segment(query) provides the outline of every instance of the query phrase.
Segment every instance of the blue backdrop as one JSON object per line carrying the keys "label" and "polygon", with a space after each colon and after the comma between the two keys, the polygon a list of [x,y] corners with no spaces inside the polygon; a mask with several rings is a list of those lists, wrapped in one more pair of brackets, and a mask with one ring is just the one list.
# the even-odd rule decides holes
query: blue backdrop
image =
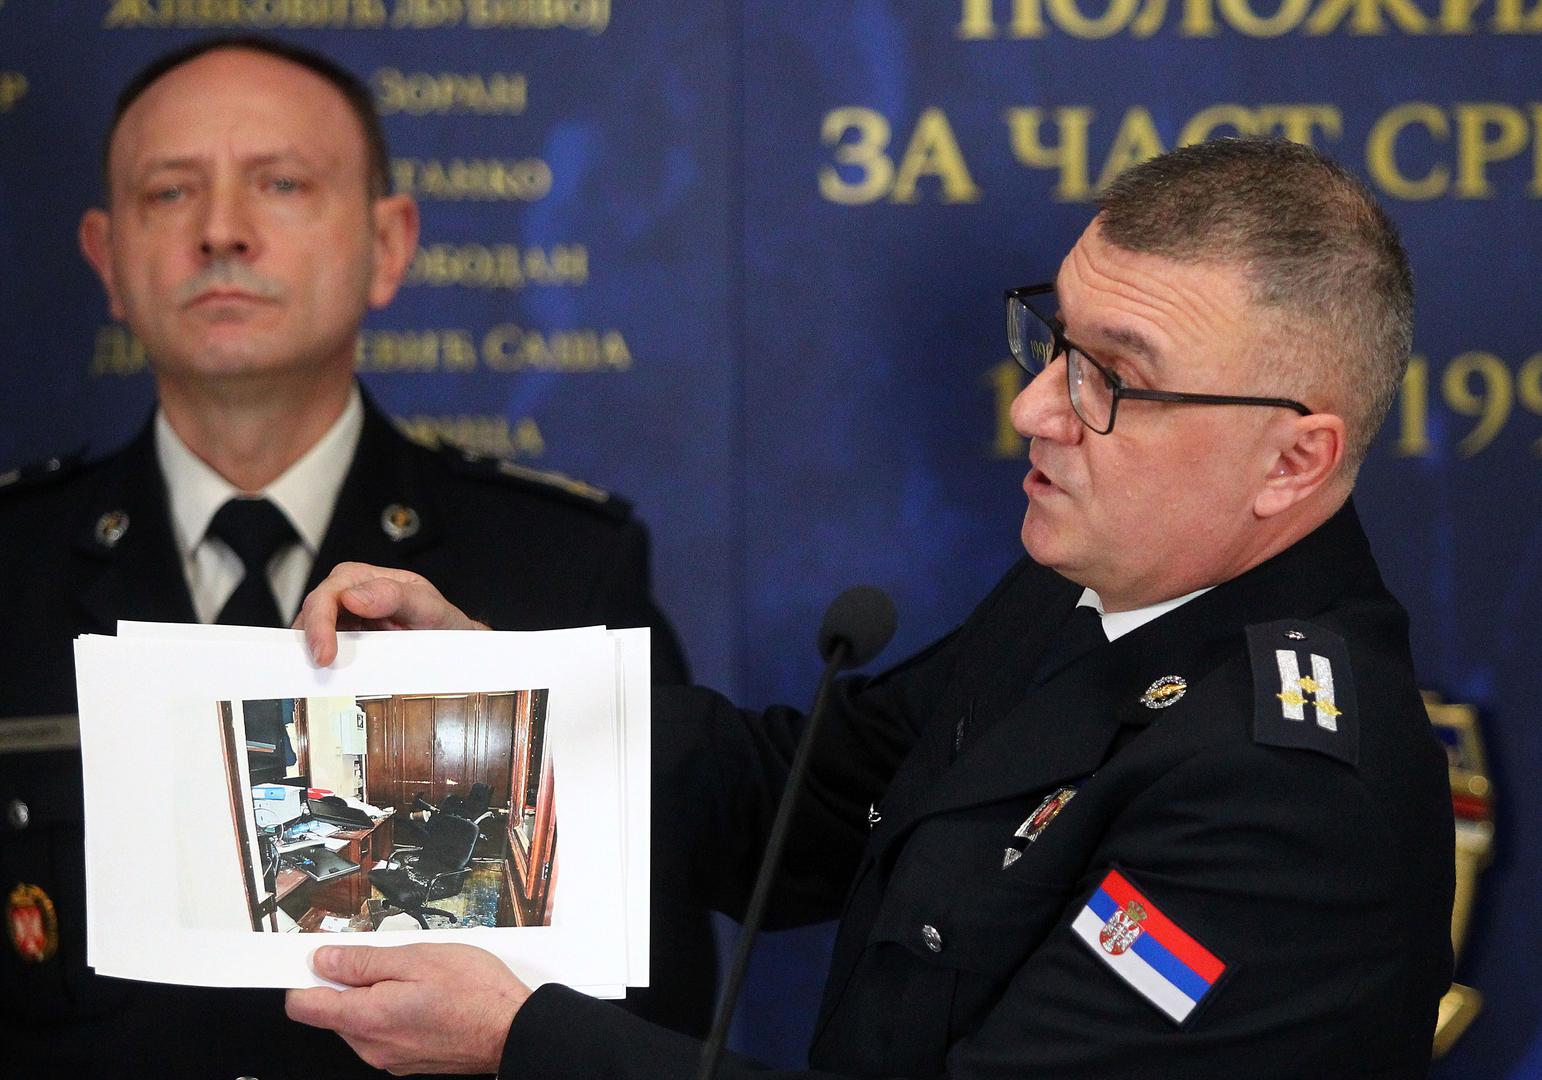
{"label": "blue backdrop", "polygon": [[[1423,684],[1480,709],[1497,791],[1498,838],[1458,977],[1485,992],[1487,1009],[1435,1075],[1444,1078],[1542,1077],[1542,992],[1529,907],[1542,892],[1539,795],[1542,608],[1542,326],[1534,291],[1542,169],[1539,0],[669,0],[0,0],[0,469],[60,449],[109,450],[145,421],[152,390],[137,346],[108,320],[98,286],[74,250],[79,212],[99,199],[99,142],[117,86],[152,54],[207,33],[269,31],[330,52],[369,81],[385,113],[397,184],[422,203],[423,243],[403,295],[370,323],[359,352],[362,378],[406,424],[610,486],[632,497],[653,528],[658,592],[682,631],[700,678],[751,705],[805,698],[817,673],[811,638],[828,597],[859,579],[892,591],[903,617],[891,660],[953,626],[1017,554],[1024,448],[1004,422],[1018,380],[1001,340],[1000,289],[1048,277],[1090,216],[1094,192],[1123,167],[1177,143],[1237,132],[1275,133],[1315,143],[1367,179],[1402,228],[1419,284],[1416,357],[1398,403],[1361,476],[1360,506],[1390,582],[1412,613]],[[784,1062],[798,1058],[817,997],[828,932],[769,936],[735,1035],[740,1046]]]}

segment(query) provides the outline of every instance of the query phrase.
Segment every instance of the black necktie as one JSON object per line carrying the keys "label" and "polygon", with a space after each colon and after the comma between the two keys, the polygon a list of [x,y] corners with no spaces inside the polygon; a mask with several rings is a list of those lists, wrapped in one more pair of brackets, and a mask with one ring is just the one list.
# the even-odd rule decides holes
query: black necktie
{"label": "black necktie", "polygon": [[1087,605],[1078,605],[1071,612],[1052,640],[1042,656],[1033,681],[1043,683],[1066,666],[1097,648],[1108,644],[1101,617],[1095,608]]}
{"label": "black necktie", "polygon": [[244,576],[215,619],[218,624],[276,627],[285,625],[268,578],[267,565],[279,551],[299,539],[287,517],[270,500],[239,498],[229,499],[216,513],[210,523],[207,533],[225,542],[240,559],[244,568]]}

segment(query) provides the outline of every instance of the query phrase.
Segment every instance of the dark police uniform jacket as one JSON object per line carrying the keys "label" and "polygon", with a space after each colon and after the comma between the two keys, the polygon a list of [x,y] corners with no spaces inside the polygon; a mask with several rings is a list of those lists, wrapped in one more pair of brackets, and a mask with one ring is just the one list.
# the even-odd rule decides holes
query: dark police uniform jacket
{"label": "dark police uniform jacket", "polygon": [[[1027,560],[1017,565],[957,632],[887,675],[841,686],[791,840],[776,916],[788,922],[844,910],[806,1076],[1002,1078],[1412,1078],[1426,1075],[1437,1002],[1451,977],[1452,823],[1445,764],[1415,688],[1403,611],[1383,586],[1352,508],[1271,560],[1061,668],[1035,674],[1081,589]],[[702,843],[726,908],[742,904],[764,836],[802,718],[785,709],[752,718],[705,694],[658,691],[654,722],[704,726],[713,752],[670,763],[701,798],[725,808]],[[541,987],[517,1015],[505,1045],[502,1075],[530,1080],[552,1077],[689,1077],[698,1045],[559,987]],[[728,1061],[724,1075],[749,1075],[748,1063]]]}
{"label": "dark police uniform jacket", "polygon": [[[685,662],[673,632],[649,594],[647,535],[623,501],[578,485],[567,486],[500,463],[422,448],[403,437],[367,399],[362,435],[312,572],[312,586],[340,560],[363,561],[418,571],[461,608],[502,630],[581,625],[652,626],[654,681],[684,682]],[[98,978],[85,966],[80,759],[77,750],[0,754],[0,905],[20,883],[41,887],[57,909],[58,955],[45,963],[28,963],[0,939],[0,1076],[8,1080],[69,1076],[233,1078],[244,1074],[266,1080],[372,1075],[337,1036],[287,1021],[280,992],[172,987]],[[113,633],[117,619],[195,622],[172,532],[150,425],[121,452],[94,465],[44,467],[0,489],[0,718],[74,712],[72,640],[79,633]],[[683,1030],[705,1030],[714,990],[710,921],[704,909],[672,895],[666,850],[655,909],[653,987],[634,1000],[643,1014]],[[156,874],[156,829],[147,821],[142,864]],[[170,769],[155,777],[127,778],[148,784],[173,783]],[[165,915],[145,912],[146,934]]]}

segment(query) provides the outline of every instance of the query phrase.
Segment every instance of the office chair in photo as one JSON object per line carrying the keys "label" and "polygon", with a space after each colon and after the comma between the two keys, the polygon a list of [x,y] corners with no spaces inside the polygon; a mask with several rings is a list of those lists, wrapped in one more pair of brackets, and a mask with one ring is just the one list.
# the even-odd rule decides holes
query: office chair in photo
{"label": "office chair in photo", "polygon": [[429,817],[440,812],[440,808],[428,802],[420,793],[415,797],[408,813],[397,815],[394,820],[394,847],[399,848],[420,847],[426,842],[428,835],[425,825],[427,817],[422,820],[415,820],[409,815],[419,812],[425,813]]}
{"label": "office chair in photo", "polygon": [[393,866],[372,868],[369,875],[371,883],[385,898],[388,905],[413,916],[424,929],[431,929],[428,919],[431,915],[453,922],[456,916],[448,912],[426,906],[429,902],[455,896],[461,891],[478,835],[478,828],[473,822],[441,812],[433,814],[425,825],[426,841],[420,846],[394,848],[386,860]]}
{"label": "office chair in photo", "polygon": [[479,823],[489,812],[491,788],[487,783],[478,782],[472,784],[466,795],[454,794],[447,795],[439,808],[444,812]]}

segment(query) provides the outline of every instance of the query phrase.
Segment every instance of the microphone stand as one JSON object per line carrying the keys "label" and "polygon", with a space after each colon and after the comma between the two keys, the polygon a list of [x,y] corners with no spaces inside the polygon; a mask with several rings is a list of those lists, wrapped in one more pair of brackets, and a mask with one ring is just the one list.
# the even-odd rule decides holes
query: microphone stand
{"label": "microphone stand", "polygon": [[703,1047],[695,1080],[712,1080],[725,1043],[727,1032],[747,969],[754,938],[762,921],[791,822],[834,675],[844,666],[851,653],[851,642],[843,636],[832,640],[830,652],[788,774],[779,807],[772,826],[738,941],[735,957],[712,1028]]}

